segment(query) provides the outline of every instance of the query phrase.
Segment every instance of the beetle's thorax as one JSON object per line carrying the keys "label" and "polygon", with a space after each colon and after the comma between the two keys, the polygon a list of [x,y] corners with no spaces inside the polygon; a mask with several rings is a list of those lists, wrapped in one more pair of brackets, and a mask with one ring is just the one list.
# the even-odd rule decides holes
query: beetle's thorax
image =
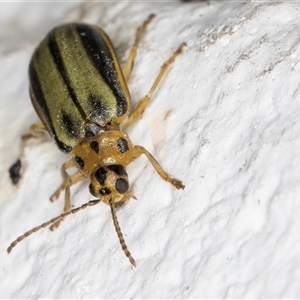
{"label": "beetle's thorax", "polygon": [[126,133],[119,131],[115,131],[105,131],[101,132],[96,136],[85,139],[77,145],[76,145],[71,153],[74,159],[79,170],[85,177],[89,178],[92,173],[96,171],[99,167],[103,166],[114,165],[121,165],[126,166],[132,161],[133,157],[133,145]]}

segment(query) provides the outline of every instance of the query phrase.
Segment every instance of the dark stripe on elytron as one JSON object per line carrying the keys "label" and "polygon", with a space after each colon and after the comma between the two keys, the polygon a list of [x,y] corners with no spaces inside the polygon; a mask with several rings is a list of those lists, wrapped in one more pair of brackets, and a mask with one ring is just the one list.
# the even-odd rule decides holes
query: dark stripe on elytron
{"label": "dark stripe on elytron", "polygon": [[[80,113],[83,119],[86,120],[86,116],[83,109],[82,109],[74,91],[71,85],[68,74],[67,74],[63,61],[60,50],[55,39],[55,29],[48,34],[48,46],[53,59],[53,60],[58,72],[62,78],[66,86],[70,96],[76,108]],[[70,47],[73,45],[69,45]]]}
{"label": "dark stripe on elytron", "polygon": [[119,117],[125,114],[128,108],[128,104],[124,93],[120,86],[120,84],[114,62],[110,50],[107,45],[105,41],[101,35],[96,29],[91,26],[84,24],[74,24],[82,43],[82,45],[91,61],[103,79],[107,84],[113,92],[116,98],[117,104],[117,116]]}
{"label": "dark stripe on elytron", "polygon": [[65,134],[66,132],[67,136],[73,140],[77,140],[79,139],[81,134],[81,130],[80,126],[76,126],[76,125],[74,122],[74,117],[72,117],[72,115],[68,113],[63,109],[61,109],[61,114],[62,122],[66,130]]}
{"label": "dark stripe on elytron", "polygon": [[99,113],[100,114],[99,118],[101,117],[104,119],[99,121],[106,124],[108,119],[110,119],[110,108],[106,106],[106,105],[103,98],[104,98],[101,94],[97,95],[90,93],[87,100],[90,107],[92,107],[94,111]]}
{"label": "dark stripe on elytron", "polygon": [[110,165],[106,167],[117,174],[117,175],[122,176],[128,176],[128,175],[123,166],[121,165]]}
{"label": "dark stripe on elytron", "polygon": [[35,53],[34,53],[29,66],[29,75],[32,93],[33,93],[33,97],[32,101],[34,101],[36,105],[48,126],[49,126],[50,134],[54,139],[56,143],[60,150],[66,153],[69,153],[72,149],[72,147],[68,146],[59,140],[58,139],[52,123],[52,119],[51,119],[48,107],[44,97],[38,77],[36,71],[34,67],[34,62],[33,62],[37,54]]}

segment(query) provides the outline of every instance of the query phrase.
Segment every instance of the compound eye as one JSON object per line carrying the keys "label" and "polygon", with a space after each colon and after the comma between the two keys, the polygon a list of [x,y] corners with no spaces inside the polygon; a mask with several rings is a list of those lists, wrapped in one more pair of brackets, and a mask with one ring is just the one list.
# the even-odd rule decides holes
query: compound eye
{"label": "compound eye", "polygon": [[121,194],[122,194],[128,191],[129,187],[129,185],[127,181],[128,180],[122,179],[124,178],[120,178],[116,180],[115,187],[117,191]]}

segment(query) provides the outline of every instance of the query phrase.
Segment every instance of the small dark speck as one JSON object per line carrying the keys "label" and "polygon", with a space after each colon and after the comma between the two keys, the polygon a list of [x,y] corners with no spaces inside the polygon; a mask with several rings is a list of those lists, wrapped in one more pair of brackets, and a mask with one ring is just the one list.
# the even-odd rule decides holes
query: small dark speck
{"label": "small dark speck", "polygon": [[9,168],[9,172],[12,183],[15,185],[18,183],[21,177],[20,173],[22,165],[20,159],[19,159]]}

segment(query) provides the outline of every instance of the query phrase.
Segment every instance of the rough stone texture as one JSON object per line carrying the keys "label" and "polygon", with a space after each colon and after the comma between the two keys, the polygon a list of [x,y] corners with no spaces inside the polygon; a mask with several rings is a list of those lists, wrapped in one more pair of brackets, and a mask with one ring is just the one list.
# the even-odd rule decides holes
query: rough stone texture
{"label": "rough stone texture", "polygon": [[[299,111],[300,107],[300,69],[299,3],[270,3],[212,2],[132,3],[122,1],[118,3],[0,3],[0,92],[1,96],[0,109],[0,197],[1,201],[0,224],[0,298],[246,298],[289,298],[300,297],[300,231],[300,169],[299,165],[300,133]],[[20,153],[20,137],[38,119],[29,102],[27,67],[33,48],[50,28],[65,21],[81,21],[95,23],[103,27],[112,38],[122,62],[125,61],[137,27],[152,11],[157,15],[149,27],[139,49],[132,78],[129,84],[134,104],[147,93],[161,65],[183,40],[188,44],[185,53],[177,59],[167,77],[153,98],[141,121],[128,132],[134,143],[144,145],[170,173],[183,180],[186,186],[185,191],[178,191],[160,179],[146,159],[137,160],[128,168],[132,189],[139,201],[132,201],[118,211],[118,217],[129,248],[137,262],[137,268],[133,269],[121,249],[112,223],[109,208],[102,203],[70,217],[54,232],[45,229],[24,240],[7,256],[6,249],[10,242],[25,231],[59,214],[62,208],[62,199],[52,204],[47,200],[60,182],[60,165],[67,159],[48,138],[43,143],[27,145],[23,156],[24,170],[23,178],[17,187],[12,186],[7,171]],[[91,198],[88,193],[87,184],[80,184],[71,189],[73,202],[76,207]]]}

